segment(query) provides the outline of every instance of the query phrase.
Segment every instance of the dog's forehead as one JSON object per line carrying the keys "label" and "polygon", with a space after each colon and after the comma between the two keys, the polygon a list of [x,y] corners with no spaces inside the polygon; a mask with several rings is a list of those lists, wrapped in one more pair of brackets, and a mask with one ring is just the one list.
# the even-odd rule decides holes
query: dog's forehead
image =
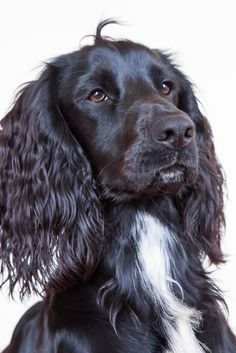
{"label": "dog's forehead", "polygon": [[132,42],[120,42],[113,42],[112,45],[94,46],[89,54],[89,64],[93,67],[111,69],[112,71],[122,73],[122,72],[137,73],[148,69],[149,70],[151,66],[161,64],[161,58],[158,52],[150,49],[142,45],[137,44]]}

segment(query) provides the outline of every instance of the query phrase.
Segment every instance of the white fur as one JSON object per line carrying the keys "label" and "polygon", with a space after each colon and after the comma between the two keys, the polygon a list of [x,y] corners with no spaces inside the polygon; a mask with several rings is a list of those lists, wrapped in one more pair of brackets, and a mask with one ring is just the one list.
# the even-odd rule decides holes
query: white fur
{"label": "white fur", "polygon": [[[166,334],[169,339],[170,350],[165,353],[203,353],[203,350],[195,336],[194,331],[198,324],[199,319],[199,315],[195,310],[188,307],[175,297],[171,289],[174,284],[181,288],[179,284],[174,280],[170,278],[170,267],[174,268],[174,254],[176,239],[174,234],[172,233],[156,219],[149,215],[140,213],[137,219],[135,230],[140,235],[139,248],[139,258],[141,270],[141,276],[144,287],[150,294],[157,305],[161,305],[163,312],[163,317]],[[170,318],[175,319],[175,325],[172,324]]]}

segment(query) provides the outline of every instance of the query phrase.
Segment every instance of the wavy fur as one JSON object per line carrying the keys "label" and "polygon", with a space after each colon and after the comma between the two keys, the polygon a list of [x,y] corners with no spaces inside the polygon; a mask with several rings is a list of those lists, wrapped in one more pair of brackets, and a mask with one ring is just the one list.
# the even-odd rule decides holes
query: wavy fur
{"label": "wavy fur", "polygon": [[103,243],[103,222],[100,203],[97,196],[90,165],[79,144],[72,136],[58,110],[54,100],[52,83],[56,76],[54,68],[49,65],[38,80],[27,85],[20,93],[14,106],[1,123],[3,128],[0,141],[0,185],[1,195],[0,199],[1,239],[1,258],[7,271],[6,278],[10,283],[10,290],[12,294],[17,282],[20,286],[20,293],[22,297],[26,294],[30,294],[32,290],[38,292],[49,286],[63,288],[63,282],[76,275],[81,278],[88,278],[96,266]]}
{"label": "wavy fur", "polygon": [[98,25],[94,45],[84,47],[75,52],[58,57],[46,66],[38,79],[27,84],[18,95],[12,108],[1,122],[0,143],[0,254],[3,283],[8,283],[11,295],[18,287],[21,298],[34,292],[42,294],[43,300],[28,311],[20,321],[4,353],[73,353],[91,353],[110,352],[117,353],[190,352],[234,353],[236,348],[235,338],[227,323],[221,307],[224,301],[220,291],[209,276],[202,263],[203,258],[207,257],[211,263],[219,264],[225,260],[220,245],[224,225],[223,192],[224,180],[222,170],[215,154],[212,134],[208,121],[201,113],[190,82],[165,53],[128,41],[117,41],[102,37],[102,28],[115,21],[107,20]]}

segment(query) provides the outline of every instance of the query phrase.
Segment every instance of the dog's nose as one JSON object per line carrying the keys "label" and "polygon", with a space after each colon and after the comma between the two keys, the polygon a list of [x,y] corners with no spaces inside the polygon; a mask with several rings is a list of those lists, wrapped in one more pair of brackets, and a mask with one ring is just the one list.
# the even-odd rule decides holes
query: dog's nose
{"label": "dog's nose", "polygon": [[188,144],[193,140],[195,133],[195,128],[193,123],[187,115],[184,114],[179,116],[172,116],[161,119],[156,125],[155,138],[158,142],[174,148],[179,148],[183,147]]}

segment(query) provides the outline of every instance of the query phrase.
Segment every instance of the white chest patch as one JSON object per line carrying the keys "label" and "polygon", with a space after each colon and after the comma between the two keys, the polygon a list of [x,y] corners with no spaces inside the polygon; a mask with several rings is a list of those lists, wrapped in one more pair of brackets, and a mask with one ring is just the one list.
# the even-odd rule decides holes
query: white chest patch
{"label": "white chest patch", "polygon": [[[154,301],[156,301],[157,305],[161,305],[163,313],[163,321],[170,348],[166,353],[203,353],[204,351],[194,335],[194,328],[198,327],[199,315],[195,310],[188,307],[175,297],[171,289],[172,285],[177,285],[181,289],[180,285],[170,277],[170,268],[174,266],[174,257],[175,245],[177,240],[174,234],[172,233],[156,219],[149,215],[140,213],[137,219],[135,231],[139,234],[140,238],[139,245],[139,257],[141,277],[144,287],[150,294]],[[175,324],[172,323],[174,319]]]}

